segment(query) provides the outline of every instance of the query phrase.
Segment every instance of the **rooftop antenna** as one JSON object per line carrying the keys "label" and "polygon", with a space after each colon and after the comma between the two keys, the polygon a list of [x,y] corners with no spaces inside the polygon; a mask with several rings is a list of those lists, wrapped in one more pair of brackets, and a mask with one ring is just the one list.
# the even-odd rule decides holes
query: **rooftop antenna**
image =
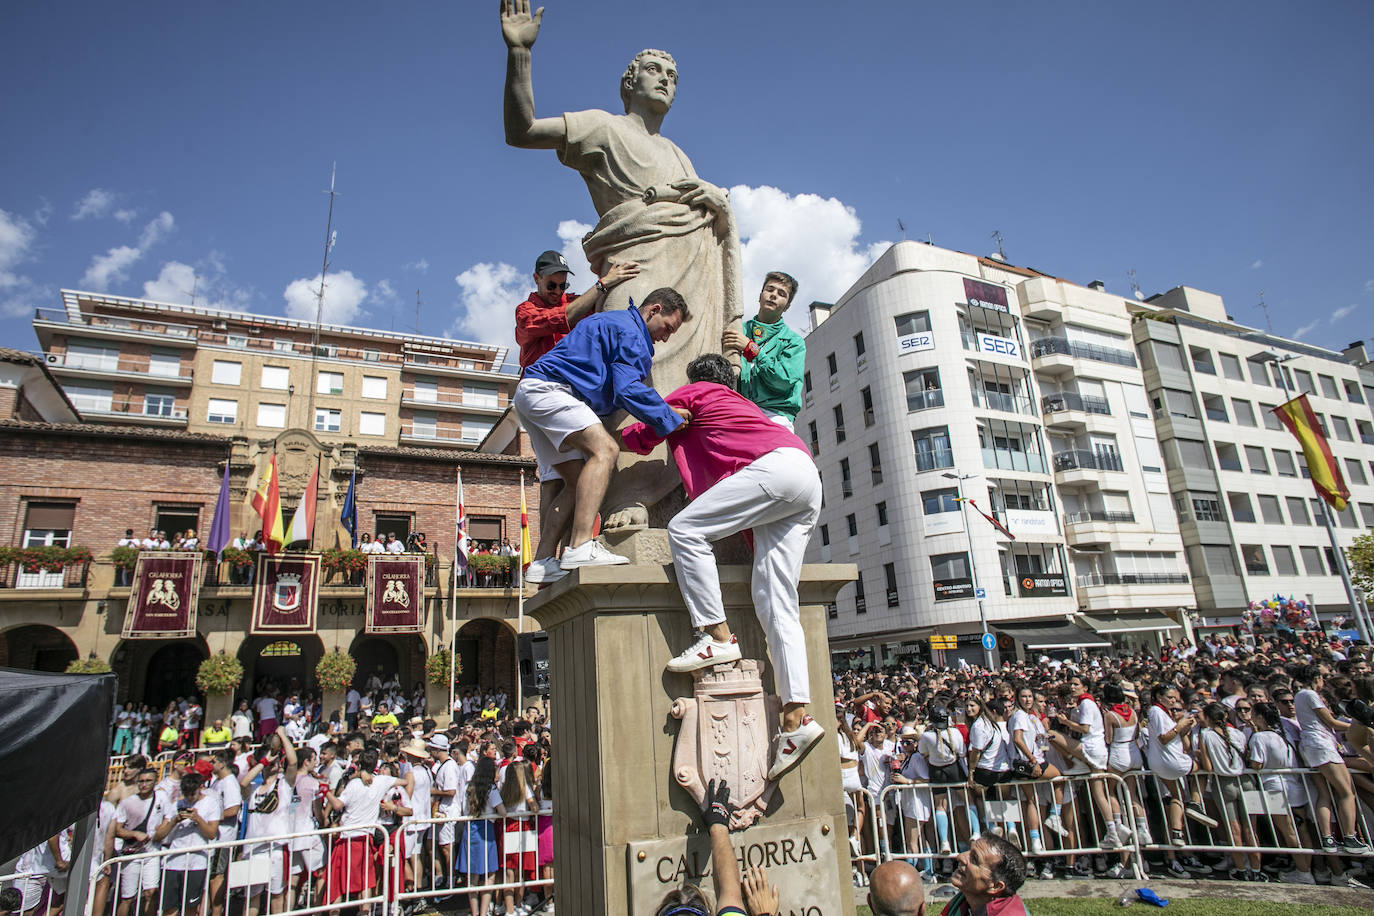
{"label": "rooftop antenna", "polygon": [[998,254],[1001,260],[1005,261],[1006,257],[1003,245],[1004,239],[1003,235],[998,230],[994,230],[989,237],[996,241],[998,250]]}
{"label": "rooftop antenna", "polygon": [[906,240],[906,228],[902,220],[898,217],[897,223],[903,240]]}
{"label": "rooftop antenna", "polygon": [[417,335],[420,333],[419,328],[419,320],[421,305],[421,291],[417,288],[416,293],[415,320],[414,331]]}
{"label": "rooftop antenna", "polygon": [[327,271],[330,265],[330,255],[337,239],[337,234],[332,228],[332,211],[336,194],[335,181],[337,162],[331,165],[331,186],[326,192],[329,196],[329,202],[325,241],[319,289],[317,295],[317,308],[312,337],[311,356],[311,383],[308,387],[311,412],[313,414],[315,395],[318,385],[314,381],[316,377],[316,364],[320,348],[320,336]]}
{"label": "rooftop antenna", "polygon": [[1137,276],[1136,272],[1133,268],[1128,270],[1128,275],[1134,298],[1139,301],[1144,301],[1146,297],[1141,290],[1137,280]]}
{"label": "rooftop antenna", "polygon": [[928,232],[927,237],[927,244],[933,246],[933,235]]}
{"label": "rooftop antenna", "polygon": [[1273,334],[1273,327],[1271,318],[1269,308],[1264,298],[1264,291],[1260,291],[1257,307],[1263,311],[1265,315],[1267,330]]}

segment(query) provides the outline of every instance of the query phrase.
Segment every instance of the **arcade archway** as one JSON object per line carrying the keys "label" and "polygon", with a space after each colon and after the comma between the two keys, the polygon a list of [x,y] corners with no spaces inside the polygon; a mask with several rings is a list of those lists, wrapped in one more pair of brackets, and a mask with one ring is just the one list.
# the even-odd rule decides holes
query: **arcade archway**
{"label": "arcade archway", "polygon": [[27,625],[14,628],[0,634],[0,666],[43,672],[59,673],[65,671],[68,665],[79,657],[78,650],[69,637],[54,627],[43,625]]}
{"label": "arcade archway", "polygon": [[203,638],[198,637],[174,640],[123,640],[115,650],[111,661],[118,678],[119,701],[130,704],[147,704],[150,709],[161,709],[179,697],[189,697],[198,695],[195,679],[200,664],[209,654]]}
{"label": "arcade archway", "polygon": [[457,653],[463,668],[456,681],[459,687],[479,687],[484,690],[501,689],[511,696],[515,695],[517,667],[517,644],[514,630],[507,622],[491,618],[479,618],[462,625],[457,634]]}
{"label": "arcade archway", "polygon": [[315,668],[323,652],[323,646],[318,634],[292,634],[288,635],[253,635],[244,638],[237,655],[244,668],[244,679],[236,695],[251,700],[263,695],[269,686],[277,688],[284,696],[315,690]]}
{"label": "arcade archway", "polygon": [[426,649],[423,639],[418,635],[384,635],[363,633],[356,637],[349,650],[357,664],[353,685],[361,691],[366,691],[370,684],[387,682],[394,674],[408,696],[417,683],[423,681]]}

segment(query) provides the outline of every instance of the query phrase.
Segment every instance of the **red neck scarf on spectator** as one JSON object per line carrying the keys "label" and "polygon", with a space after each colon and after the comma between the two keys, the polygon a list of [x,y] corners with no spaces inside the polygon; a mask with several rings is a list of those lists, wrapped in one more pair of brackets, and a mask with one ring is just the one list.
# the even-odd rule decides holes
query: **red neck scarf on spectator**
{"label": "red neck scarf on spectator", "polygon": [[1127,723],[1131,720],[1133,712],[1130,706],[1122,703],[1112,705],[1111,709]]}
{"label": "red neck scarf on spectator", "polygon": [[1080,703],[1084,700],[1094,700],[1093,696],[1089,693],[1084,693],[1080,695],[1077,698]]}

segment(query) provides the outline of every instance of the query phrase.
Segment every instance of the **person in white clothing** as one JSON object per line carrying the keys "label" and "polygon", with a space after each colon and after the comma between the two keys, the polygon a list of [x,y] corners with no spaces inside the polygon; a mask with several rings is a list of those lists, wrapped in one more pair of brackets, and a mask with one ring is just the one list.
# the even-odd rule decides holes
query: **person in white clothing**
{"label": "person in white clothing", "polygon": [[463,816],[465,808],[464,800],[466,756],[452,756],[448,737],[442,734],[434,734],[426,744],[433,760],[433,778],[430,794],[436,801],[436,816],[446,820],[436,825],[435,833],[436,859],[439,870],[437,874],[448,877],[453,863],[452,848],[456,835],[456,819]]}
{"label": "person in white clothing", "polygon": [[[1336,732],[1349,730],[1350,722],[1335,718],[1320,693],[1326,685],[1321,670],[1317,665],[1306,665],[1294,675],[1296,717],[1300,727],[1299,751],[1306,765],[1318,770],[1323,778],[1314,781],[1317,792],[1314,808],[1316,827],[1323,848],[1327,853],[1335,854],[1341,851],[1353,855],[1368,853],[1370,846],[1359,837],[1356,828],[1356,803],[1351,776],[1340,753]],[[1331,831],[1331,818],[1333,806],[1341,833],[1339,843]]]}
{"label": "person in white clothing", "polygon": [[[1016,706],[1007,723],[1015,760],[1030,768],[1030,778],[1040,780],[1053,780],[1061,775],[1056,767],[1046,762],[1046,752],[1049,745],[1047,730],[1034,711],[1034,691],[1028,686],[1021,686],[1016,694]],[[1034,855],[1044,855],[1044,846],[1040,831],[1042,823],[1037,786],[1028,786],[1020,790],[1027,832],[1028,849]],[[1055,785],[1057,803],[1062,805],[1062,787]],[[1057,831],[1061,836],[1066,835],[1061,823],[1056,823]]]}
{"label": "person in white clothing", "polygon": [[[1057,719],[1058,723],[1079,737],[1079,750],[1094,772],[1105,772],[1108,760],[1104,721],[1101,709],[1096,700],[1086,689],[1083,679],[1075,674],[1068,679],[1069,693],[1077,700],[1071,716],[1065,717],[1061,711]],[[1089,780],[1089,790],[1095,811],[1106,825],[1100,839],[1100,846],[1105,850],[1115,849],[1124,842],[1119,833],[1117,822],[1112,820],[1112,810],[1108,797],[1105,781],[1099,778]]]}
{"label": "person in white clothing", "polygon": [[[161,807],[155,788],[157,781],[156,770],[148,766],[136,774],[136,794],[127,796],[119,802],[115,815],[115,836],[121,845],[120,854],[126,856],[148,851],[153,831],[162,823]],[[118,877],[118,902],[116,916],[129,916],[134,909],[134,899],[141,897],[136,911],[143,914],[150,906],[160,878],[160,862],[156,857],[129,861],[120,866]]]}
{"label": "person in white clothing", "polygon": [[241,700],[237,708],[230,716],[230,726],[233,739],[251,739],[253,735],[253,720],[246,700]]}
{"label": "person in white clothing", "polygon": [[346,778],[339,794],[331,791],[325,795],[325,804],[339,814],[340,838],[331,855],[324,896],[326,903],[331,903],[346,895],[355,895],[368,891],[376,881],[372,830],[368,825],[377,823],[391,789],[399,784],[408,793],[413,787],[413,776],[409,774],[401,778],[375,773],[379,760],[377,750],[366,749],[359,755],[356,770]]}
{"label": "person in white clothing", "polygon": [[[1255,822],[1267,816],[1282,844],[1291,848],[1313,848],[1306,814],[1309,798],[1303,778],[1292,775],[1264,775],[1265,770],[1289,770],[1301,768],[1297,750],[1284,736],[1281,716],[1276,704],[1260,703],[1255,706],[1252,720],[1256,729],[1247,748],[1248,764],[1261,772],[1261,789],[1263,793],[1263,811],[1250,813]],[[1314,885],[1311,854],[1294,853],[1292,857],[1294,868],[1280,875],[1280,880],[1286,883]],[[1294,821],[1301,816],[1301,828]]]}
{"label": "person in white clothing", "polygon": [[[211,755],[212,773],[211,781],[206,791],[217,796],[221,806],[221,816],[217,833],[217,841],[230,841],[236,839],[242,802],[242,789],[231,767],[232,755],[228,749],[218,749]],[[226,877],[232,850],[227,847],[220,847],[211,852],[209,889],[211,916],[219,916],[223,912]]]}
{"label": "person in white clothing", "polygon": [[173,916],[178,913],[194,916],[200,912],[202,901],[207,891],[209,858],[204,846],[216,839],[221,812],[220,798],[217,794],[203,791],[203,779],[197,772],[190,772],[180,778],[180,798],[171,806],[163,809],[163,821],[153,834],[156,841],[175,852],[164,860],[159,909],[162,916]]}
{"label": "person in white clothing", "polygon": [[[1179,689],[1167,682],[1154,685],[1148,719],[1148,736],[1146,756],[1150,769],[1164,789],[1164,804],[1171,845],[1181,847],[1186,845],[1183,829],[1184,815],[1211,828],[1217,826],[1217,822],[1205,813],[1201,805],[1200,790],[1187,779],[1194,767],[1190,750],[1193,730],[1198,721],[1185,713]],[[1168,852],[1169,872],[1176,877],[1187,877],[1187,871],[1176,859],[1173,852]],[[1189,799],[1185,804],[1184,791],[1189,791]]]}
{"label": "person in white clothing", "polygon": [[[919,737],[917,750],[927,761],[931,784],[949,786],[962,784],[965,778],[960,766],[967,752],[962,732],[951,726],[948,708],[940,703],[932,707],[930,714],[930,727]],[[952,855],[949,814],[951,789],[936,792],[934,800],[934,816],[940,856]]]}
{"label": "person in white clothing", "polygon": [[403,744],[400,749],[404,765],[402,770],[411,774],[413,785],[410,794],[410,807],[413,813],[405,819],[405,848],[408,852],[406,879],[408,884],[413,884],[422,873],[421,854],[427,847],[432,827],[427,821],[431,817],[433,774],[429,766],[432,758],[423,738],[415,737]]}

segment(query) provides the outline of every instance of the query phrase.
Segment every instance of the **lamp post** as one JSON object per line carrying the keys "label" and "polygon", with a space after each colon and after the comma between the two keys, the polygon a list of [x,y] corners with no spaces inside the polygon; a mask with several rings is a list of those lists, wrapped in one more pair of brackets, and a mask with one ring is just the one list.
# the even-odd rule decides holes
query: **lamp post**
{"label": "lamp post", "polygon": [[968,523],[965,508],[965,500],[962,490],[962,482],[977,475],[972,474],[960,475],[947,472],[941,475],[945,478],[955,481],[959,506],[967,543],[969,572],[977,603],[982,634],[981,644],[984,649],[986,667],[990,670],[995,670],[992,649],[987,646],[988,626],[984,606],[984,599],[980,596],[970,527]]}

